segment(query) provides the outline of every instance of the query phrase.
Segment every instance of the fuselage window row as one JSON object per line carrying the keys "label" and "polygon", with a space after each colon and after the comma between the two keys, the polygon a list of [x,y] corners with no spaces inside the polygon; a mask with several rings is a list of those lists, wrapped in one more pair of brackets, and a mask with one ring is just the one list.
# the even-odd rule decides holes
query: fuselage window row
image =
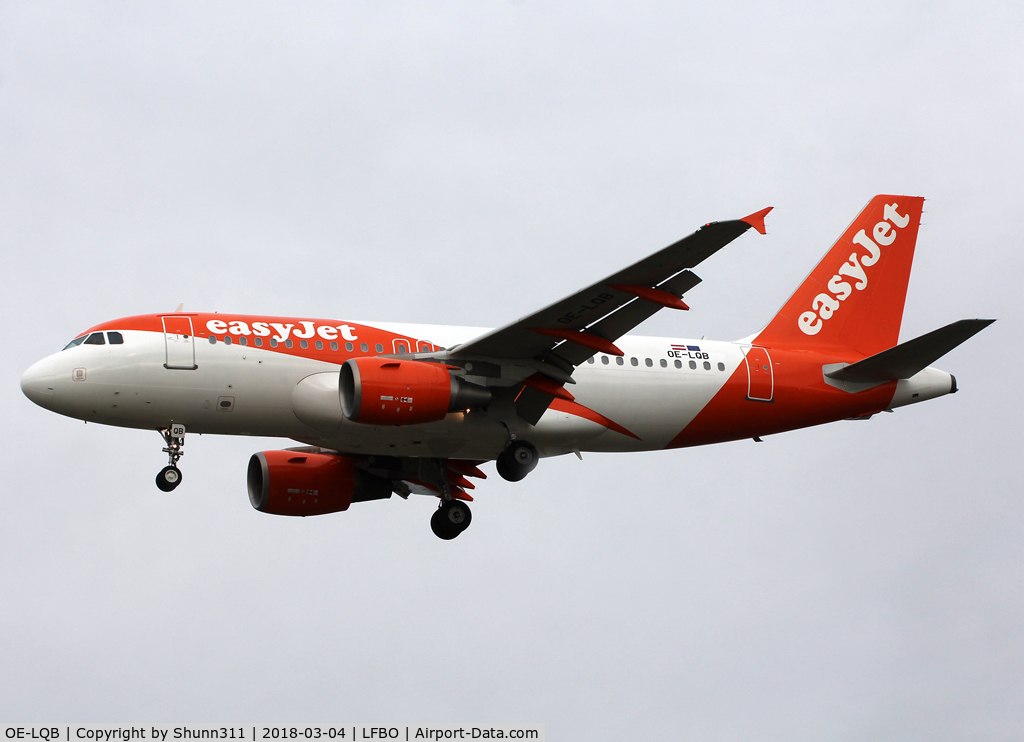
{"label": "fuselage window row", "polygon": [[[606,355],[600,355],[602,365],[610,365],[610,358]],[[639,359],[636,357],[630,357],[630,366],[639,367]],[[645,367],[653,368],[654,364],[652,358],[644,358]],[[682,369],[683,365],[681,360],[675,359],[673,364],[676,369]],[[708,371],[712,370],[712,364],[708,361],[704,361],[703,366],[704,370]],[[659,364],[661,368],[668,368],[668,363],[667,359],[660,359]],[[726,370],[725,364],[721,362],[717,362],[717,370],[721,372]],[[616,365],[623,366],[624,362],[623,357],[615,357]],[[688,365],[691,370],[697,370],[697,363],[691,360]],[[589,364],[596,364],[595,355],[585,361]]]}
{"label": "fuselage window row", "polygon": [[[93,335],[78,337],[70,343],[65,349],[75,346],[84,342],[91,344],[103,344],[103,339],[101,333],[93,333],[100,336],[98,341],[87,340]],[[244,336],[234,339],[229,335],[225,335],[221,341],[224,345],[231,345],[236,342],[240,345],[246,346],[248,342]],[[111,337],[110,344],[118,344],[123,342],[120,333],[108,333]],[[335,341],[331,341],[329,346],[331,351],[339,351],[339,344]],[[316,340],[314,346],[316,350],[324,350],[324,345],[321,340]],[[384,353],[384,345],[379,343],[374,345],[376,353]],[[263,347],[263,339],[256,337],[252,343],[257,347]],[[280,342],[272,337],[269,342],[271,348],[277,348]],[[355,349],[353,343],[345,342],[345,349],[348,353]],[[369,345],[365,343],[360,343],[360,352],[369,352]],[[209,335],[209,343],[215,345],[218,341],[218,336]],[[304,339],[300,341],[300,349],[308,349],[308,342]],[[293,348],[293,341],[289,339],[284,341],[284,347]],[[429,352],[429,346],[423,345],[423,352]],[[112,338],[116,335],[117,339]]]}

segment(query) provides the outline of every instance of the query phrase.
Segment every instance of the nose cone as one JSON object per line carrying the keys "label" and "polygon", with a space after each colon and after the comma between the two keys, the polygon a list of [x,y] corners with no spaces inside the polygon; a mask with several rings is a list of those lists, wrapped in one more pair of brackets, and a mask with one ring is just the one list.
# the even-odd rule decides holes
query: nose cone
{"label": "nose cone", "polygon": [[52,359],[43,359],[30,367],[23,375],[21,379],[21,388],[23,392],[31,401],[45,408],[53,408],[55,393],[55,365]]}

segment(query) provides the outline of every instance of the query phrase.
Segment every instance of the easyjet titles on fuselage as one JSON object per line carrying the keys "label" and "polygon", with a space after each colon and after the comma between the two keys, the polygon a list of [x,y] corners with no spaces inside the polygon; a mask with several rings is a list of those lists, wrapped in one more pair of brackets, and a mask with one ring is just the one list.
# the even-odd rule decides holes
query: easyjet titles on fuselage
{"label": "easyjet titles on fuselage", "polygon": [[345,324],[336,326],[326,325],[317,325],[310,321],[299,321],[298,324],[256,321],[251,324],[240,320],[227,321],[214,319],[206,323],[207,330],[214,334],[227,334],[239,336],[254,336],[265,337],[277,334],[271,339],[281,342],[287,341],[290,335],[300,339],[308,339],[317,336],[325,340],[337,340],[340,334],[341,340],[354,341],[359,338],[353,331],[355,327]]}

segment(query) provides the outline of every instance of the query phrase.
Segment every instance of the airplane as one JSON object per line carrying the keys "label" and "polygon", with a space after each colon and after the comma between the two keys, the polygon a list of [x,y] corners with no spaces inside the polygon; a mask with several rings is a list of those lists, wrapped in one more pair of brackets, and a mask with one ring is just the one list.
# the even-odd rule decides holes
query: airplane
{"label": "airplane", "polygon": [[924,198],[877,194],[862,211],[763,330],[735,342],[635,336],[626,333],[662,309],[688,310],[682,298],[702,280],[691,269],[751,229],[765,235],[766,208],[741,219],[708,223],[689,236],[549,306],[498,329],[184,312],[136,316],[100,323],[74,338],[63,350],[33,364],[20,379],[24,394],[39,406],[85,422],[160,431],[169,462],[155,478],[160,491],[171,492],[183,481],[179,466],[186,433],[288,437],[303,446],[252,454],[245,474],[250,503],[262,513],[310,517],[347,510],[351,504],[414,494],[439,498],[429,523],[439,539],[453,540],[471,524],[472,480],[487,478],[480,466],[493,460],[502,478],[520,482],[546,457],[587,452],[651,451],[750,439],[839,420],[860,419],[958,391],[955,376],[929,365],[996,320],[964,319],[903,343],[898,340]]}

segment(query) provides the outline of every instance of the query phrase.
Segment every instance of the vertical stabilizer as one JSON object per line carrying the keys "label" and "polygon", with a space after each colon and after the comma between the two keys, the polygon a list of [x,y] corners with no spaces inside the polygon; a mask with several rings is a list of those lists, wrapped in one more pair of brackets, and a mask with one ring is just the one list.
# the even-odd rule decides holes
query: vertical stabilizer
{"label": "vertical stabilizer", "polygon": [[757,337],[756,344],[771,347],[827,348],[836,347],[853,349],[866,357],[897,345],[924,198],[910,196],[878,195],[873,198],[764,330]]}

